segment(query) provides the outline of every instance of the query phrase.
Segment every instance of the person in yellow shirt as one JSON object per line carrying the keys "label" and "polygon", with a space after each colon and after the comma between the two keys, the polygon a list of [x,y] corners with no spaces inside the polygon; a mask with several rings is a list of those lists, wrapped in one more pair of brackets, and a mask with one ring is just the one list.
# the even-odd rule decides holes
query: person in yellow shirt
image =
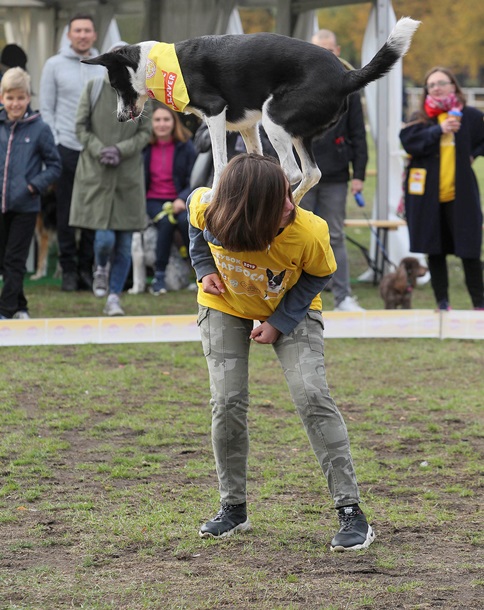
{"label": "person in yellow shirt", "polygon": [[462,259],[466,285],[474,310],[484,310],[484,285],[481,258],[483,217],[478,184],[472,166],[475,159],[484,153],[484,114],[478,109],[468,106],[463,92],[453,73],[448,68],[436,66],[430,69],[425,76],[423,93],[418,110],[400,132],[400,140],[409,157],[405,180],[405,212],[409,234],[411,252],[427,254],[432,287],[438,310],[450,310],[447,255],[452,254]]}
{"label": "person in yellow shirt", "polygon": [[201,538],[221,538],[249,528],[246,485],[249,444],[247,416],[249,402],[248,379],[248,358],[251,344],[271,344],[281,364],[292,398],[327,481],[340,521],[340,529],[331,542],[332,551],[364,549],[373,542],[375,535],[359,506],[359,493],[345,423],[329,392],[324,365],[322,304],[320,294],[336,269],[327,223],[313,214],[294,205],[290,185],[276,159],[252,154],[241,154],[229,161],[209,204],[202,200],[207,189],[197,189],[188,200],[190,227],[190,254],[198,282],[199,326],[210,378],[212,413],[212,439],[221,499],[220,511],[200,528]]}

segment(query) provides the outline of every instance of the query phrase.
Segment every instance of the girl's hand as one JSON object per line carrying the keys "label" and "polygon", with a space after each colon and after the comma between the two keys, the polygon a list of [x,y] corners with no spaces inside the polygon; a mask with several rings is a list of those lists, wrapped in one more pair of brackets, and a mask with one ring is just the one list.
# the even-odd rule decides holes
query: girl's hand
{"label": "girl's hand", "polygon": [[282,333],[267,322],[260,323],[260,325],[253,329],[250,335],[250,339],[251,339],[258,343],[263,344],[274,344]]}
{"label": "girl's hand", "polygon": [[453,133],[459,131],[461,124],[460,119],[455,117],[450,116],[441,123],[441,129],[444,134]]}
{"label": "girl's hand", "polygon": [[173,214],[177,214],[185,210],[186,210],[186,204],[184,200],[183,202],[183,199],[178,198],[173,201]]}
{"label": "girl's hand", "polygon": [[202,278],[202,286],[203,292],[214,295],[219,296],[225,292],[225,287],[218,274],[217,273],[213,273],[207,275]]}

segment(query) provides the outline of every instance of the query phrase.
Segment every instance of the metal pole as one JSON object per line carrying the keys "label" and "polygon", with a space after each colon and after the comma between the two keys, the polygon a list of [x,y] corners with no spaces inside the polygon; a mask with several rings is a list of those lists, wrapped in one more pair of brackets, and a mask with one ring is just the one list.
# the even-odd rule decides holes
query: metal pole
{"label": "metal pole", "polygon": [[[389,212],[389,191],[388,176],[389,146],[388,139],[389,117],[389,110],[388,106],[389,98],[389,92],[388,79],[385,76],[377,81],[377,177],[376,204],[376,219],[387,219]],[[378,49],[384,44],[389,34],[389,23],[391,0],[376,0],[377,20],[377,35]]]}

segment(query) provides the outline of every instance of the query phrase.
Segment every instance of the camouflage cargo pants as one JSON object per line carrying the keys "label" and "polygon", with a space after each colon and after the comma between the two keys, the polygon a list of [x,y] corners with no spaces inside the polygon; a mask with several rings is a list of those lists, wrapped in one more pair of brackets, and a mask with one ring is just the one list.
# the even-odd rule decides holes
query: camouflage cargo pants
{"label": "camouflage cargo pants", "polygon": [[[246,501],[246,487],[249,440],[247,417],[249,401],[248,378],[249,337],[254,322],[200,306],[198,319],[204,352],[209,370],[212,412],[212,440],[220,491],[221,501],[230,504],[238,504]],[[358,488],[345,423],[329,392],[325,371],[322,314],[311,310],[289,335],[281,335],[273,347],[282,367],[292,398],[305,429],[312,447],[325,476],[336,507],[359,502]]]}

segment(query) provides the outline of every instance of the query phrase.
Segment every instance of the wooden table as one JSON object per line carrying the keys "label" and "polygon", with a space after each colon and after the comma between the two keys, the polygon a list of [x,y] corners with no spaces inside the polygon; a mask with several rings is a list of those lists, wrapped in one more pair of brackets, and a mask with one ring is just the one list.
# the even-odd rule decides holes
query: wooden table
{"label": "wooden table", "polygon": [[376,244],[375,257],[373,258],[367,249],[353,239],[346,236],[348,240],[358,246],[362,251],[374,273],[373,285],[377,285],[384,273],[385,261],[390,262],[387,255],[388,237],[388,232],[396,230],[401,227],[407,225],[406,221],[399,219],[392,220],[364,219],[346,219],[344,223],[346,227],[357,228],[370,228],[374,233],[376,237]]}

